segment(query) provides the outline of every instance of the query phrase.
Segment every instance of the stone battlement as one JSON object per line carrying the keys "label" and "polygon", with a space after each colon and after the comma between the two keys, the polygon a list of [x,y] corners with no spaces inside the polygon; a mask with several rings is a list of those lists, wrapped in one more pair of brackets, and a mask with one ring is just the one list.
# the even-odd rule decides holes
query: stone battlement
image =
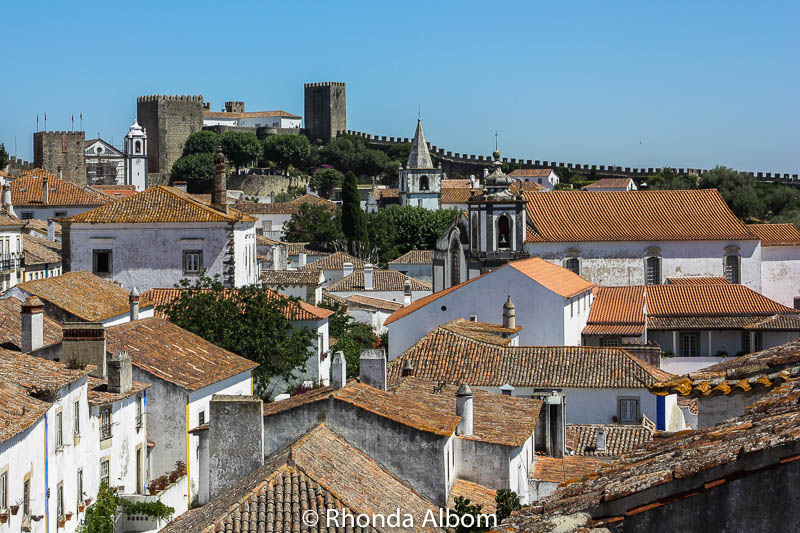
{"label": "stone battlement", "polygon": [[342,82],[315,82],[311,83],[305,83],[303,87],[344,87],[346,83]]}
{"label": "stone battlement", "polygon": [[203,102],[203,95],[146,95],[137,97],[137,102],[145,102],[168,101],[186,101]]}
{"label": "stone battlement", "polygon": [[53,131],[42,131],[34,132],[34,136],[39,135],[78,135],[85,138],[85,131],[64,130],[66,131],[56,130]]}

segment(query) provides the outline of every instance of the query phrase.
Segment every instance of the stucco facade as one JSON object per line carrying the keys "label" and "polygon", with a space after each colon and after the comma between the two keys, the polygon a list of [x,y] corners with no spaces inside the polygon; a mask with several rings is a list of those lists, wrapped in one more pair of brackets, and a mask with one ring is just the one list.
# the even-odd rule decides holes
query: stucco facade
{"label": "stucco facade", "polygon": [[796,307],[796,302],[800,297],[800,246],[761,246],[761,262],[762,294],[771,299],[789,307]]}

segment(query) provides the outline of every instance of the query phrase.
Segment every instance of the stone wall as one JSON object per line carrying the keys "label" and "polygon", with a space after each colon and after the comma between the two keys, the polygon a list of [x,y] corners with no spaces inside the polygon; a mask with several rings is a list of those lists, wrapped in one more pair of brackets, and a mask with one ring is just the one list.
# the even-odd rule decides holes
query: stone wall
{"label": "stone wall", "polygon": [[308,134],[312,139],[320,139],[327,142],[336,137],[337,132],[346,130],[346,88],[344,83],[338,82],[323,82],[321,83],[308,83],[304,85],[304,111],[305,127]]}
{"label": "stone wall", "polygon": [[288,191],[289,187],[305,187],[308,183],[308,177],[292,177],[268,175],[243,174],[245,175],[233,175],[227,178],[228,190],[242,190],[247,197],[254,197],[269,198],[271,194],[277,195],[279,193]]}
{"label": "stone wall", "polygon": [[151,176],[155,173],[170,173],[172,164],[181,156],[185,141],[191,134],[202,129],[204,108],[202,95],[177,95],[173,96],[161,95],[151,95],[137,97],[137,121],[146,131],[148,138],[148,171]]}
{"label": "stone wall", "polygon": [[85,131],[57,131],[47,132],[34,132],[33,138],[34,150],[34,166],[41,168],[58,176],[59,166],[63,172],[62,177],[67,180],[82,186],[87,184],[84,147],[85,141]]}

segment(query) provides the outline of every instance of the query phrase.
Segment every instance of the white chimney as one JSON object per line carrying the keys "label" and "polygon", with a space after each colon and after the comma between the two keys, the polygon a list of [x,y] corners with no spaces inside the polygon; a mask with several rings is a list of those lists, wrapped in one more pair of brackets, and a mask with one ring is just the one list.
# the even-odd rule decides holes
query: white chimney
{"label": "white chimney", "polygon": [[178,189],[184,192],[187,192],[187,182],[185,181],[175,181],[173,184],[174,188]]}
{"label": "white chimney", "polygon": [[459,388],[456,394],[456,413],[461,419],[457,427],[456,433],[459,435],[466,435],[468,436],[473,434],[473,394],[470,388],[467,384],[462,384]]}
{"label": "white chimney", "polygon": [[403,307],[408,306],[412,303],[412,299],[411,282],[408,278],[404,282],[404,294]]}
{"label": "white chimney", "polygon": [[469,316],[469,321],[472,322],[478,322],[478,315],[474,315],[474,314]]}
{"label": "white chimney", "polygon": [[2,207],[8,214],[12,216],[16,216],[12,203],[12,199],[10,187],[7,183],[2,186]]}
{"label": "white chimney", "polygon": [[139,304],[140,296],[138,291],[135,285],[130,292],[129,297],[129,304],[130,308],[129,315],[129,319],[131,322],[135,321],[139,319]]}
{"label": "white chimney", "polygon": [[22,352],[28,353],[43,347],[43,303],[37,296],[28,296],[22,306],[21,319],[22,332],[21,347]]}
{"label": "white chimney", "polygon": [[282,266],[280,259],[280,250],[278,245],[274,245],[271,247],[272,257],[272,270],[283,270]]}
{"label": "white chimney", "polygon": [[49,204],[49,179],[47,175],[42,175],[42,200],[43,204]]}
{"label": "white chimney", "polygon": [[509,396],[511,396],[515,388],[511,385],[507,383],[500,387],[501,394]]}
{"label": "white chimney", "polygon": [[57,169],[58,173],[58,177],[59,179],[63,179],[63,170],[61,166],[58,166]]}
{"label": "white chimney", "polygon": [[470,175],[470,187],[472,188],[476,188],[476,179],[475,175]]}
{"label": "white chimney", "polygon": [[346,277],[353,273],[353,263],[351,262],[346,262],[344,263],[343,264],[343,277]]}
{"label": "white chimney", "polygon": [[606,451],[606,439],[607,435],[605,430],[598,430],[596,436],[596,451]]}
{"label": "white chimney", "polygon": [[346,361],[343,352],[339,351],[334,353],[331,368],[331,385],[334,390],[341,388],[346,385]]}
{"label": "white chimney", "polygon": [[299,268],[306,266],[307,262],[307,253],[305,252],[299,252],[298,257],[298,264]]}
{"label": "white chimney", "polygon": [[56,238],[55,237],[55,223],[53,218],[48,218],[47,223],[47,240],[53,242],[55,242]]}
{"label": "white chimney", "polygon": [[364,290],[373,290],[373,265],[369,263],[364,265]]}
{"label": "white chimney", "polygon": [[371,386],[382,390],[386,390],[386,359],[385,352],[381,349],[366,349],[361,351],[359,363],[359,378],[361,382]]}

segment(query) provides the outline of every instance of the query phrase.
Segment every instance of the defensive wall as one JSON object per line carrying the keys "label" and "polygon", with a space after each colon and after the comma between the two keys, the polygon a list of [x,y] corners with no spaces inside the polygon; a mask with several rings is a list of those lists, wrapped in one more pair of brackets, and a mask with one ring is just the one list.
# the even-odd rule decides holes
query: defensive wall
{"label": "defensive wall", "polygon": [[61,169],[63,178],[69,181],[82,186],[87,184],[85,156],[85,131],[38,131],[33,134],[34,166],[47,171],[58,176]]}

